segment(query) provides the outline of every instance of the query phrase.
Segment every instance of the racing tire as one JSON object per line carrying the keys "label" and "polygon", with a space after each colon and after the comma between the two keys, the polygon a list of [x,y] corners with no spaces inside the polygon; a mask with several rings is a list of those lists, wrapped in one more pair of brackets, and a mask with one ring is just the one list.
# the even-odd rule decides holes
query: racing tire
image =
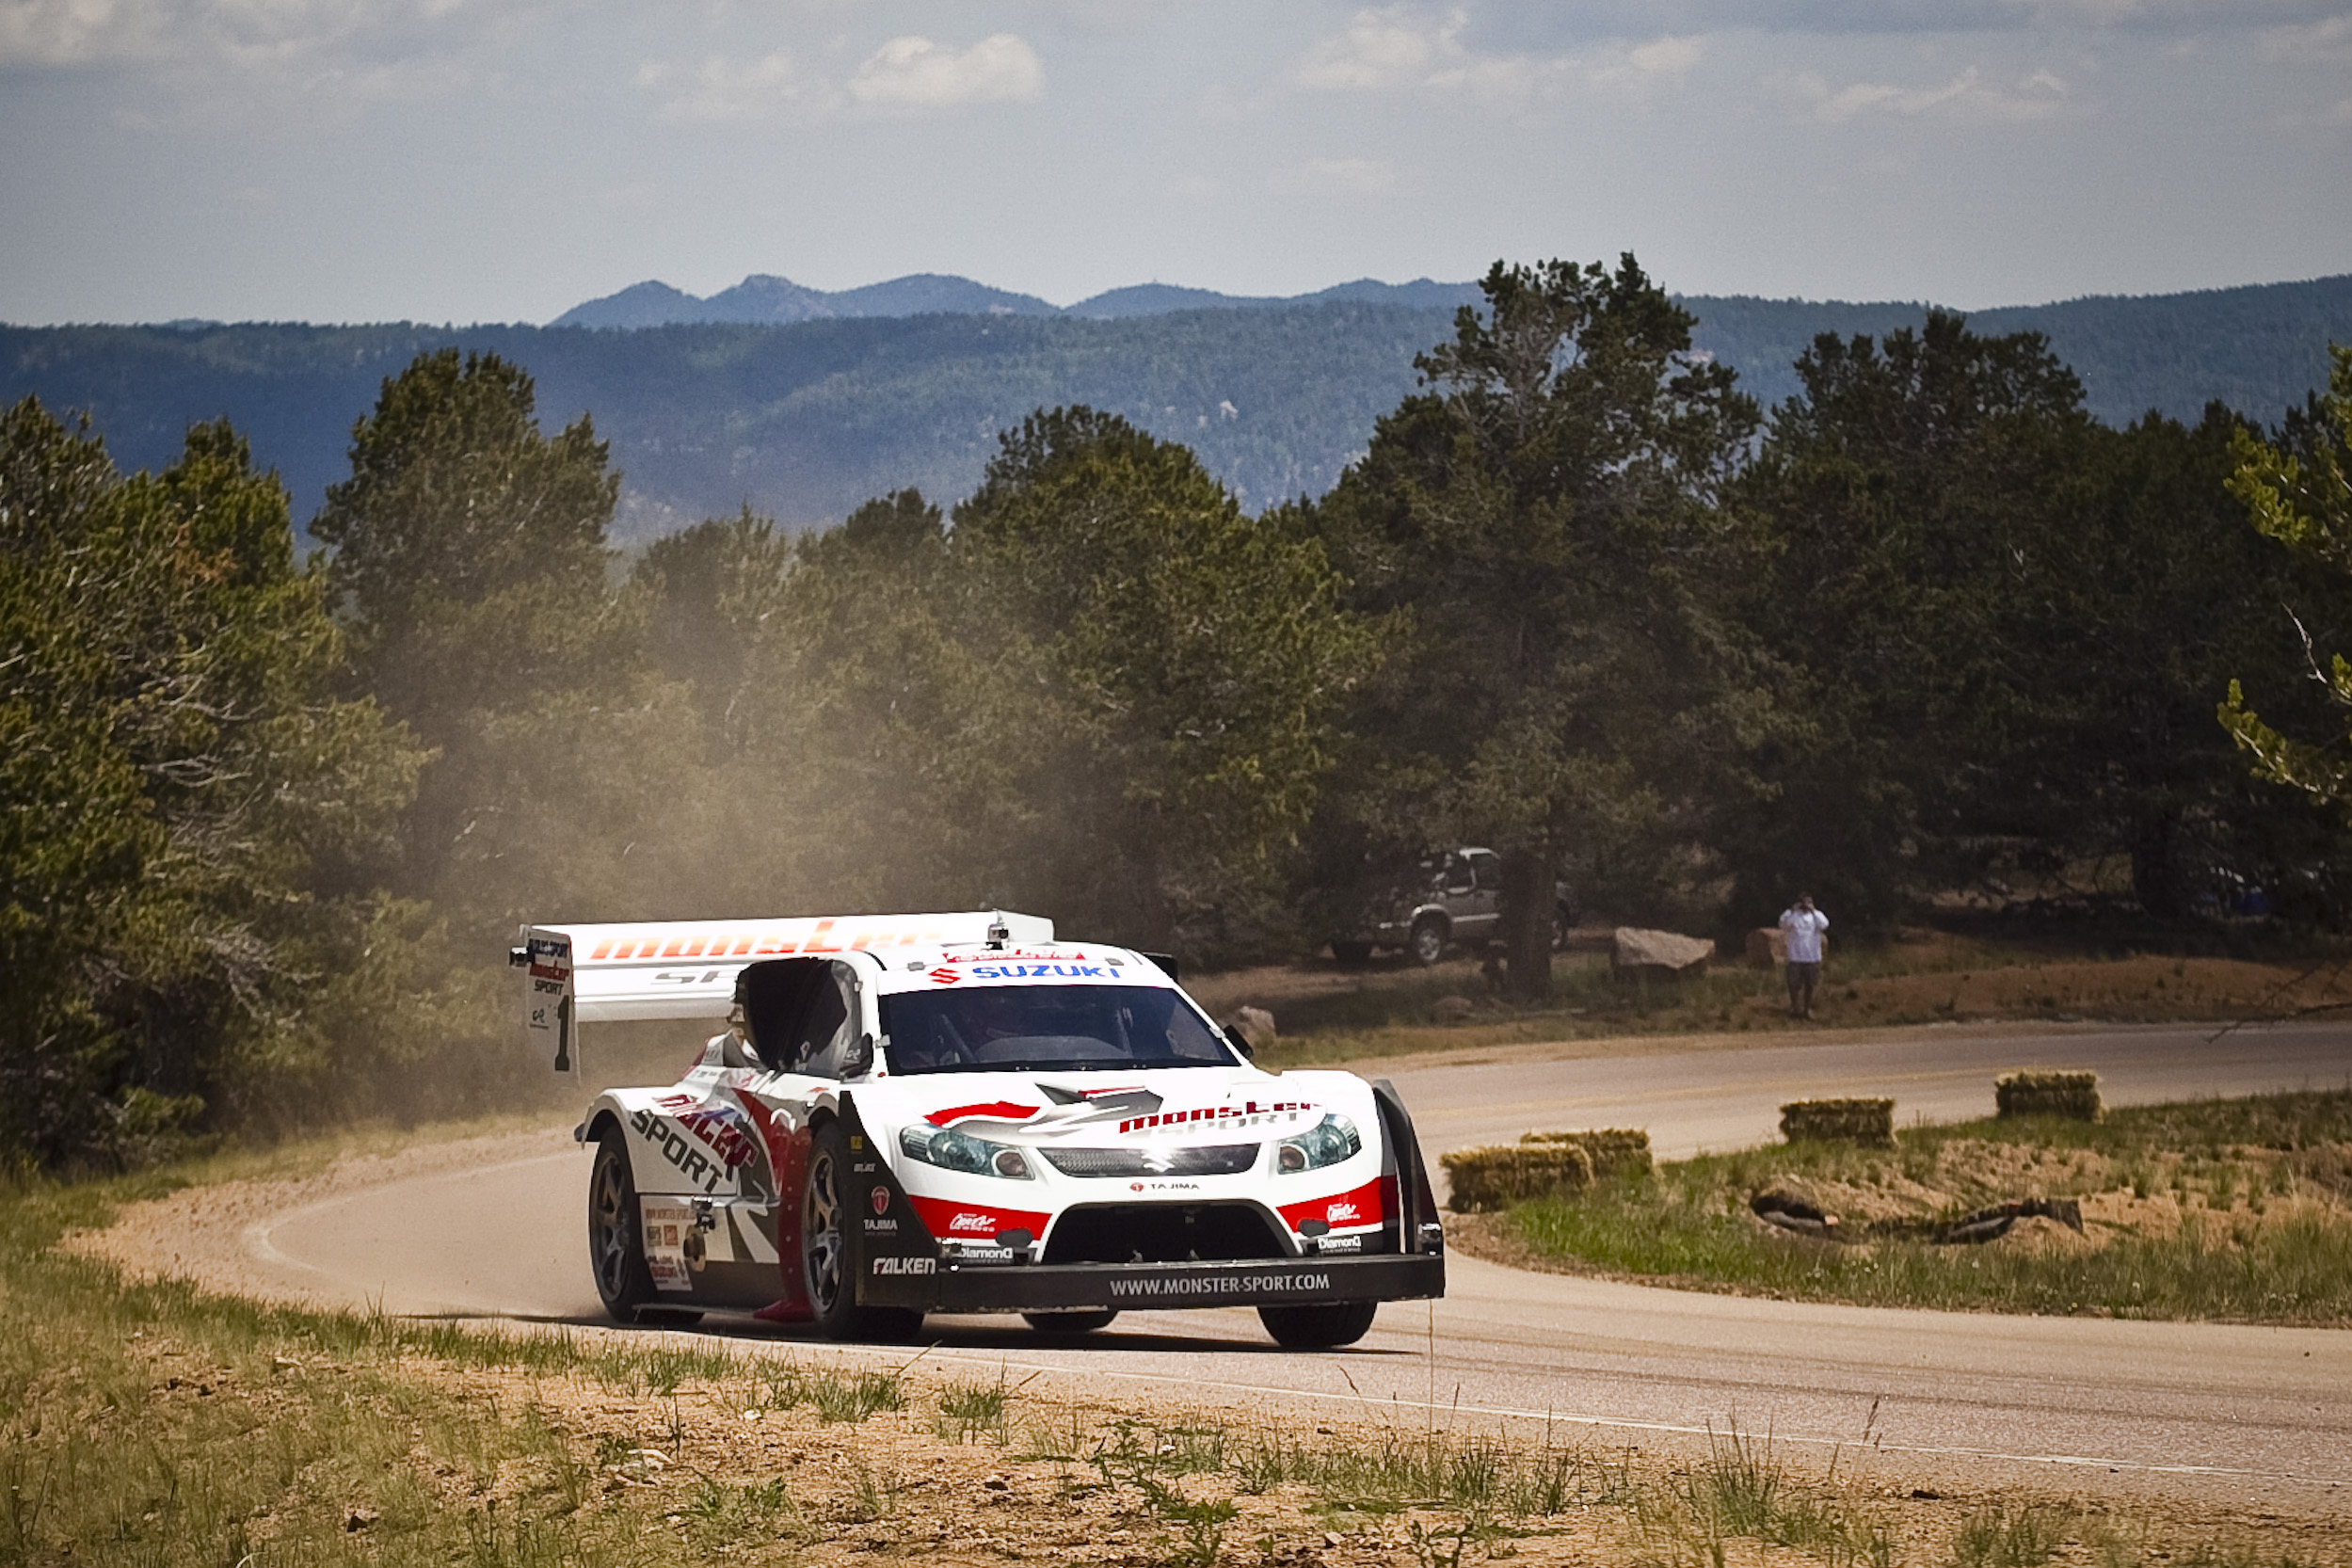
{"label": "racing tire", "polygon": [[1370,961],[1373,950],[1373,943],[1358,940],[1334,940],[1329,944],[1335,960],[1343,967],[1359,967]]}
{"label": "racing tire", "polygon": [[1351,1345],[1363,1337],[1374,1322],[1378,1303],[1365,1301],[1301,1305],[1258,1307],[1258,1314],[1266,1330],[1278,1344],[1291,1349],[1329,1349]]}
{"label": "racing tire", "polygon": [[1448,945],[1448,931],[1444,921],[1434,918],[1426,918],[1413,925],[1408,943],[1408,951],[1415,963],[1423,967],[1434,966],[1443,958]]}
{"label": "racing tire", "polygon": [[617,1127],[608,1127],[599,1139],[589,1187],[588,1216],[589,1256],[599,1296],[607,1313],[618,1323],[636,1323],[656,1294],[643,1253],[640,1235],[641,1214],[624,1134]]}
{"label": "racing tire", "polygon": [[813,1136],[802,1201],[802,1271],[806,1297],[818,1331],[830,1339],[902,1343],[913,1340],[920,1332],[922,1313],[907,1309],[862,1306],[856,1304],[854,1256],[850,1241],[850,1209],[845,1201],[851,1167],[847,1132],[839,1119],[826,1122]]}
{"label": "racing tire", "polygon": [[1075,1335],[1096,1332],[1108,1326],[1118,1315],[1117,1309],[1047,1313],[1024,1313],[1024,1320],[1038,1333],[1049,1335]]}

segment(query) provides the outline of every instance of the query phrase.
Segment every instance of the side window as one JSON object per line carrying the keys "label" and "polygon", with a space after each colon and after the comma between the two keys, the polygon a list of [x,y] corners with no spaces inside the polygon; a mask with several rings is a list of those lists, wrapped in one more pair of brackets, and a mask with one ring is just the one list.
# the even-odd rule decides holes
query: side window
{"label": "side window", "polygon": [[1452,895],[1470,892],[1475,885],[1471,864],[1461,856],[1451,856],[1447,862],[1444,876],[1445,890]]}
{"label": "side window", "polygon": [[1491,852],[1474,855],[1469,857],[1472,872],[1479,888],[1487,891],[1500,891],[1501,880],[1500,856]]}
{"label": "side window", "polygon": [[788,1070],[824,1078],[840,1078],[849,1046],[856,1035],[858,1013],[854,978],[843,964],[833,963],[827,979],[818,985],[797,1031],[792,1053],[793,1064]]}

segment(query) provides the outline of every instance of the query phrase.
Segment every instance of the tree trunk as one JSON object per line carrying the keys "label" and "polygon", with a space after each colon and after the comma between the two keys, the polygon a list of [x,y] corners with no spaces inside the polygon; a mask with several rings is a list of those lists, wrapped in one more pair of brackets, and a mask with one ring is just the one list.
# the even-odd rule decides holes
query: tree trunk
{"label": "tree trunk", "polygon": [[1502,864],[1502,925],[1506,947],[1505,989],[1510,1000],[1524,1003],[1547,1002],[1552,997],[1552,931],[1557,876],[1552,850],[1548,840],[1539,839],[1535,845],[1505,853]]}
{"label": "tree trunk", "polygon": [[2189,903],[2177,856],[2175,824],[2168,816],[2154,816],[2143,821],[2136,830],[2131,847],[2134,891],[2145,913],[2154,919],[2171,920],[2186,916]]}

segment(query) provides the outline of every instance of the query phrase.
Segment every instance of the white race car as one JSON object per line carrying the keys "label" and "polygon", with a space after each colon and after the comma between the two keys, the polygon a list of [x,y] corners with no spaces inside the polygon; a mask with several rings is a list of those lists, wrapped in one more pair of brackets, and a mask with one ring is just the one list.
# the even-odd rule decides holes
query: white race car
{"label": "white race car", "polygon": [[726,1018],[680,1083],[599,1095],[575,1135],[596,1148],[588,1203],[589,1255],[600,1297],[620,1321],[739,1309],[846,1338],[911,1338],[926,1313],[1019,1312],[1045,1333],[1099,1329],[1121,1310],[1250,1305],[1285,1346],[1341,1346],[1364,1336],[1379,1302],[1444,1294],[1443,1234],[1409,1117],[1390,1087],[1336,1071],[1260,1071],[1176,984],[1167,960],[1114,947],[1054,941],[1051,923],[1030,916],[977,913],[527,928],[511,960],[526,970],[526,1031],[564,1072],[579,1072],[579,1024],[602,1019]]}

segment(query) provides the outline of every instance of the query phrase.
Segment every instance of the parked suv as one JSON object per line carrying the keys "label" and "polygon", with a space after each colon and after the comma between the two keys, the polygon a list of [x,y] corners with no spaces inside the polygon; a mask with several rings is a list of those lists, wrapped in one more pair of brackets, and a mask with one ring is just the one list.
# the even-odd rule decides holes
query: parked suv
{"label": "parked suv", "polygon": [[[1331,939],[1332,953],[1344,964],[1368,961],[1376,949],[1403,949],[1417,964],[1435,965],[1452,945],[1482,946],[1502,936],[1501,856],[1490,849],[1465,845],[1422,860],[1420,881],[1394,887],[1375,901],[1353,929]],[[1575,915],[1566,884],[1556,885],[1552,933],[1555,950],[1562,945]]]}

